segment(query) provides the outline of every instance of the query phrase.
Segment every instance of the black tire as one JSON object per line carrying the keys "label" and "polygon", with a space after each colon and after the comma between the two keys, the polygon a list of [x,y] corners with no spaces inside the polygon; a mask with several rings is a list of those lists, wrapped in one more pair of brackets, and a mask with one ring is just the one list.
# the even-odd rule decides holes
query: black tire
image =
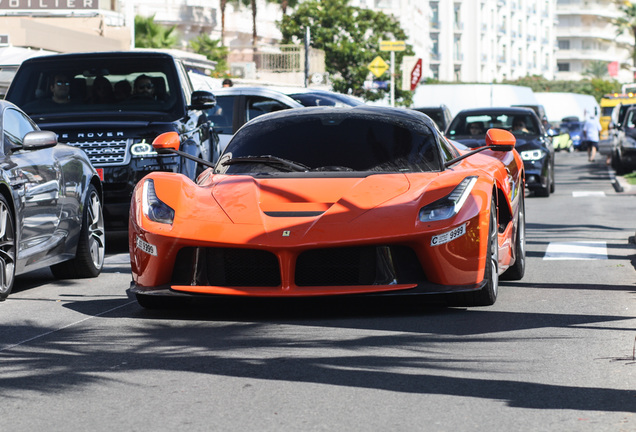
{"label": "black tire", "polygon": [[51,270],[54,276],[60,279],[83,278],[90,278],[98,276],[101,272],[104,264],[105,252],[105,235],[104,222],[102,210],[102,203],[99,194],[94,186],[90,185],[88,191],[86,200],[83,211],[82,223],[75,258],[55,265],[51,266]]}
{"label": "black tire", "polygon": [[525,273],[526,262],[525,213],[525,199],[522,193],[520,197],[519,210],[517,229],[515,237],[515,263],[504,272],[501,276],[501,280],[518,280],[522,279]]}
{"label": "black tire", "polygon": [[535,188],[534,191],[536,196],[539,197],[549,197],[550,195],[551,190],[552,186],[551,184],[552,172],[551,166],[552,165],[548,164],[548,172],[546,178],[547,183],[545,187]]}
{"label": "black tire", "polygon": [[498,236],[497,208],[494,195],[491,202],[490,212],[487,250],[489,251],[488,258],[485,266],[484,281],[486,282],[483,288],[477,291],[462,293],[458,293],[451,302],[451,305],[458,306],[489,306],[494,304],[497,298],[499,285]]}
{"label": "black tire", "polygon": [[16,250],[16,236],[14,220],[9,204],[5,197],[0,194],[0,287],[0,301],[5,300],[12,290],[14,284],[15,276]]}
{"label": "black tire", "polygon": [[551,178],[550,189],[550,193],[554,193],[555,191],[555,186],[556,182],[555,177],[554,163],[552,163],[551,168]]}

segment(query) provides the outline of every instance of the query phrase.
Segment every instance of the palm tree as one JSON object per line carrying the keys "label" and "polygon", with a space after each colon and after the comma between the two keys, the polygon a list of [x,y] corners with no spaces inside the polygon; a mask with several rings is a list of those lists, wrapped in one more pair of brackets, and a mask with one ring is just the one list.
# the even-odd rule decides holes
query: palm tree
{"label": "palm tree", "polygon": [[137,15],[135,18],[135,47],[142,48],[171,48],[175,46],[177,42],[176,26],[166,27],[154,22],[154,15],[150,17],[144,17]]}
{"label": "palm tree", "polygon": [[597,78],[601,79],[608,75],[608,62],[604,61],[592,61],[588,63],[586,68],[583,74],[592,78]]}
{"label": "palm tree", "polygon": [[614,0],[619,9],[623,14],[623,16],[612,20],[617,29],[617,35],[619,35],[626,31],[630,32],[635,39],[635,44],[632,51],[633,66],[636,67],[636,49],[634,49],[636,46],[636,4],[626,0]]}
{"label": "palm tree", "polygon": [[284,15],[286,15],[287,8],[290,7],[294,7],[298,5],[299,1],[300,0],[266,0],[270,3],[280,4],[283,16]]}
{"label": "palm tree", "polygon": [[252,20],[253,24],[252,35],[252,44],[255,49],[257,42],[257,30],[256,25],[257,9],[256,0],[231,0],[235,4],[239,4],[247,6],[251,6],[252,12]]}
{"label": "palm tree", "polygon": [[225,11],[227,4],[227,0],[220,0],[221,18],[221,43],[224,44],[225,26]]}

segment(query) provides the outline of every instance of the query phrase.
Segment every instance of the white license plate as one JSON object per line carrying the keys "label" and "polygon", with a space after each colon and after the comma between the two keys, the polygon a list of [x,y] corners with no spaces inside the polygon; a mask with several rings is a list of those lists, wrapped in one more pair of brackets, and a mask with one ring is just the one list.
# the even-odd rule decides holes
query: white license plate
{"label": "white license plate", "polygon": [[431,242],[431,246],[437,246],[451,241],[465,234],[466,232],[466,224],[464,224],[452,230],[442,234],[432,237]]}

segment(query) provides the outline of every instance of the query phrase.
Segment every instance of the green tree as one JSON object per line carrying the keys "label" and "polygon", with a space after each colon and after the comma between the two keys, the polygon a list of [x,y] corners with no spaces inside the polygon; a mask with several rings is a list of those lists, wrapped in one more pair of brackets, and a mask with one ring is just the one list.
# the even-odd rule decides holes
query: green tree
{"label": "green tree", "polygon": [[583,75],[593,78],[603,79],[604,77],[608,75],[608,66],[609,62],[603,61],[592,61],[587,64],[586,70],[585,68]]}
{"label": "green tree", "polygon": [[196,53],[204,55],[210,60],[217,62],[216,68],[213,75],[218,77],[227,75],[228,65],[227,61],[228,49],[227,47],[223,46],[220,40],[212,40],[207,34],[203,34],[189,41],[190,48]]}
{"label": "green tree", "polygon": [[623,15],[613,20],[613,23],[616,27],[617,31],[617,35],[619,35],[626,31],[632,34],[635,40],[635,44],[632,48],[632,54],[633,66],[636,67],[636,4],[626,0],[614,0],[614,1]]}
{"label": "green tree", "polygon": [[142,48],[173,48],[177,43],[178,39],[178,35],[176,31],[176,26],[166,27],[154,22],[154,15],[150,17],[144,17],[137,15],[135,18],[135,47]]}
{"label": "green tree", "polygon": [[[302,43],[307,27],[310,27],[311,46],[325,51],[326,69],[331,75],[334,90],[343,93],[350,93],[370,101],[378,100],[386,97],[389,90],[365,90],[363,85],[370,73],[368,65],[378,54],[387,60],[389,53],[379,51],[380,40],[406,40],[407,36],[395,18],[380,12],[350,6],[348,0],[308,0],[299,4],[298,8],[290,15],[284,15],[279,25],[283,38],[283,43]],[[413,55],[412,47],[407,45],[407,51],[396,52],[396,87],[395,96],[397,105],[411,106],[412,92],[400,90],[401,76],[398,72],[404,55]]]}

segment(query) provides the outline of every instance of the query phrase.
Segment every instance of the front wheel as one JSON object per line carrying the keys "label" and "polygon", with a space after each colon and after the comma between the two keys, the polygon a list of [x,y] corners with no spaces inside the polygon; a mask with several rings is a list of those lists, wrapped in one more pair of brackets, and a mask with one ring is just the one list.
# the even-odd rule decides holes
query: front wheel
{"label": "front wheel", "polygon": [[488,253],[487,259],[485,264],[484,277],[485,284],[481,290],[464,293],[458,293],[451,303],[452,305],[463,306],[489,306],[494,304],[497,298],[499,278],[498,236],[497,229],[498,225],[497,220],[497,208],[495,198],[493,195],[490,208],[489,226],[487,247]]}
{"label": "front wheel", "polygon": [[518,280],[522,279],[525,273],[526,262],[525,217],[525,200],[523,194],[519,196],[520,198],[517,227],[515,238],[515,263],[502,274],[501,279],[510,280]]}
{"label": "front wheel", "polygon": [[14,220],[8,202],[4,196],[0,194],[0,287],[0,301],[6,299],[10,293],[13,287],[15,276],[16,248],[15,238],[16,239]]}
{"label": "front wheel", "polygon": [[91,185],[88,191],[85,205],[84,206],[82,222],[75,258],[71,260],[67,261],[51,266],[51,270],[54,276],[59,279],[82,278],[89,278],[98,276],[100,274],[104,264],[105,250],[105,233],[101,199],[95,187]]}

